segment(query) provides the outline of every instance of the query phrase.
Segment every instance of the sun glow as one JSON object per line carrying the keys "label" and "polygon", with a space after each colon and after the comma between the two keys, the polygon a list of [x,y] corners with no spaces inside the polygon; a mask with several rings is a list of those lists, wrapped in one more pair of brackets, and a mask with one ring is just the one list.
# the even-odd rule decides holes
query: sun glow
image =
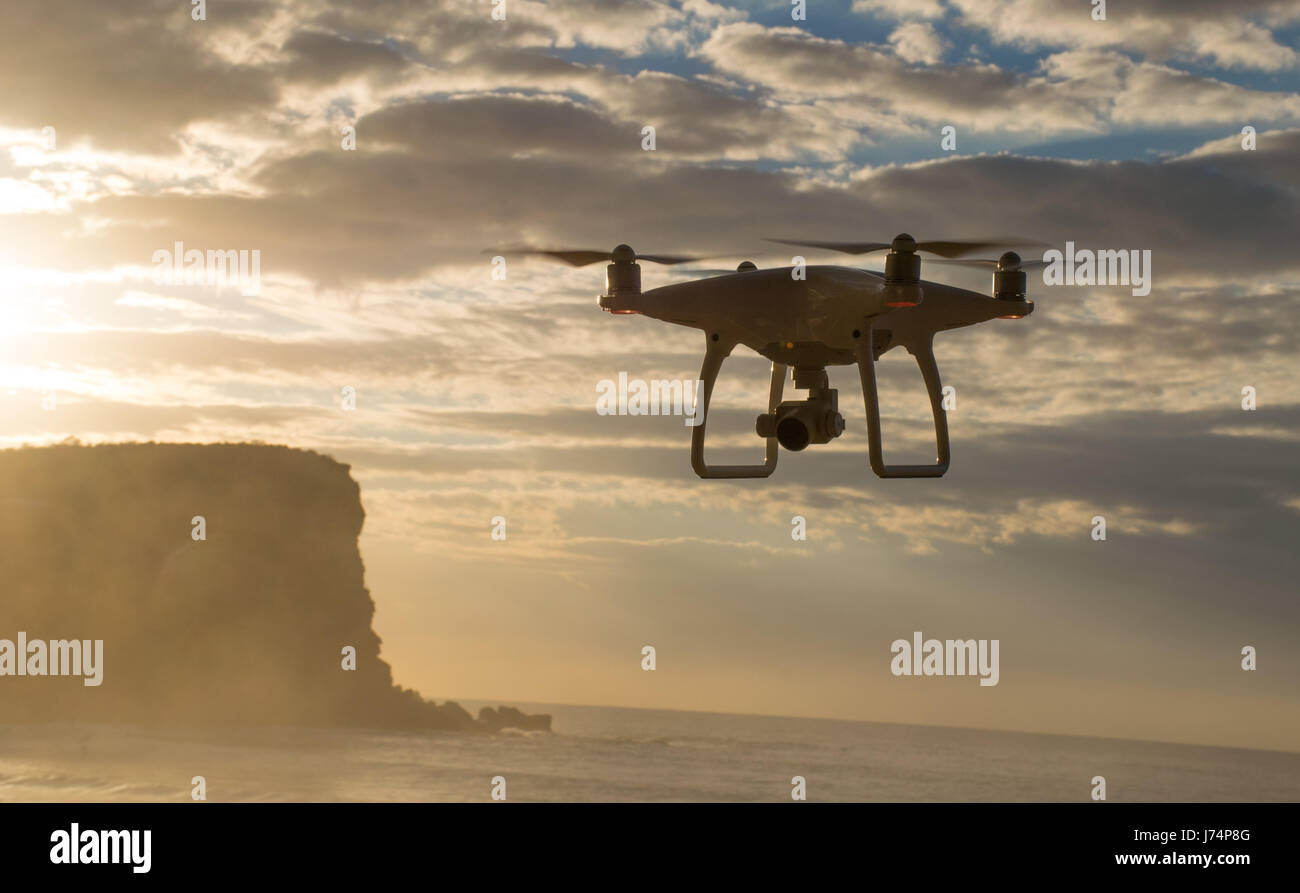
{"label": "sun glow", "polygon": [[40,299],[36,295],[20,269],[9,266],[0,265],[0,340],[29,332],[37,326],[32,309]]}

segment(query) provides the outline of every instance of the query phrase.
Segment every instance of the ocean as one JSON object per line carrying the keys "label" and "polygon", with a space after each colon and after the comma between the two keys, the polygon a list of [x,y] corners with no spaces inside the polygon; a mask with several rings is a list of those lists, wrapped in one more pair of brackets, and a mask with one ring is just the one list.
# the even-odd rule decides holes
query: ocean
{"label": "ocean", "polygon": [[[636,802],[678,801],[789,802],[793,776],[805,777],[808,801],[1038,802],[1091,800],[1093,776],[1105,776],[1109,802],[1300,801],[1300,754],[1117,740],[878,723],[583,706],[516,704],[527,713],[552,713],[554,733],[480,735],[275,727],[221,732],[86,724],[0,725],[0,802],[145,802],[190,801],[193,776],[204,776],[209,801],[380,801],[489,802],[494,776],[505,778],[507,801]],[[483,702],[460,702],[474,713]]]}

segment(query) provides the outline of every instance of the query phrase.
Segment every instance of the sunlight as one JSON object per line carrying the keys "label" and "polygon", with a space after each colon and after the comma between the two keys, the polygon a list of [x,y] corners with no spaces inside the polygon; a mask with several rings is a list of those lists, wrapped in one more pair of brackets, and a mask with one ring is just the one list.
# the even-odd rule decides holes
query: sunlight
{"label": "sunlight", "polygon": [[24,278],[19,268],[0,265],[0,340],[31,331],[34,326],[30,309],[34,300],[29,283],[23,282]]}

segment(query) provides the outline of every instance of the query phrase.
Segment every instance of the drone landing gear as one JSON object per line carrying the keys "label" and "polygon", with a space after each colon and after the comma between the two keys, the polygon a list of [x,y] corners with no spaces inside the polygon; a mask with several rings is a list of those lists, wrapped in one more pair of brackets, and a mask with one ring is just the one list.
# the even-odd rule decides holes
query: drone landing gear
{"label": "drone landing gear", "polygon": [[[718,334],[706,334],[706,352],[700,375],[702,392],[702,404],[697,403],[696,412],[699,419],[692,432],[691,457],[692,467],[700,478],[757,478],[770,476],[776,468],[778,456],[778,441],[775,435],[766,437],[765,461],[759,465],[709,465],[704,458],[705,433],[712,391],[723,362],[735,347],[736,342],[724,339]],[[787,366],[773,362],[771,369],[771,380],[767,412],[774,413],[780,404]],[[697,402],[701,399],[697,393]]]}
{"label": "drone landing gear", "polygon": [[[692,467],[700,478],[766,478],[776,469],[780,445],[778,412],[784,418],[800,407],[822,408],[825,428],[813,442],[824,443],[837,436],[844,427],[834,405],[834,391],[826,387],[823,370],[803,370],[810,392],[809,400],[787,405],[781,402],[787,365],[772,362],[767,417],[760,417],[758,427],[766,443],[765,462],[754,465],[710,465],[704,459],[704,442],[712,393],[722,364],[738,343],[709,333],[706,342],[706,352],[700,375],[702,394],[697,393],[696,413],[699,420],[692,430],[691,459]],[[856,352],[866,410],[870,464],[875,474],[882,478],[923,478],[944,476],[950,464],[949,437],[940,376],[932,345],[932,334],[921,343],[906,346],[920,368],[930,400],[935,427],[937,459],[934,465],[889,465],[884,462],[875,367],[874,339],[868,331],[868,337],[861,339]],[[797,444],[786,448],[801,449]]]}
{"label": "drone landing gear", "polygon": [[858,343],[857,356],[866,409],[869,445],[870,463],[876,475],[882,478],[909,478],[942,477],[948,469],[950,460],[949,437],[945,411],[942,404],[942,388],[939,370],[933,353],[932,334],[921,343],[907,346],[920,368],[930,399],[935,427],[937,450],[937,462],[933,465],[886,465],[883,456],[878,395],[876,386],[874,339],[870,333]]}

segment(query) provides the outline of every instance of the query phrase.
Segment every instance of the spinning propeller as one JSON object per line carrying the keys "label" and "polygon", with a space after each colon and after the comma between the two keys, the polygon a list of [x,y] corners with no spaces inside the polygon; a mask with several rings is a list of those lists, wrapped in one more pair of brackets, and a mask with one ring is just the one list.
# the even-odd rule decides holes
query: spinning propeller
{"label": "spinning propeller", "polygon": [[[526,247],[501,250],[497,252],[488,251],[483,253],[526,255],[547,257],[577,267],[603,262],[607,262],[606,286],[603,298],[624,298],[639,295],[641,291],[640,267],[636,261],[647,261],[663,265],[674,265],[704,259],[700,257],[653,254],[638,255],[628,244],[619,244],[612,251],[586,250],[582,249],[572,250],[539,249]],[[610,312],[628,312],[618,310]]]}
{"label": "spinning propeller", "polygon": [[[937,260],[933,263],[987,269],[993,270],[993,296],[1001,300],[1024,301],[1027,288],[1027,270],[1040,269],[1047,266],[1049,262],[1041,260],[1023,261],[1016,252],[1008,251],[996,260],[983,259]],[[1020,318],[1013,314],[1010,318]]]}
{"label": "spinning propeller", "polygon": [[1029,270],[1040,269],[1048,266],[1049,262],[1041,260],[1024,261],[1014,252],[1007,252],[997,259],[934,259],[930,263],[986,269],[1001,272],[1016,270]]}
{"label": "spinning propeller", "polygon": [[572,250],[542,249],[525,247],[504,249],[497,251],[487,250],[484,254],[510,254],[548,257],[578,267],[601,262],[610,263],[633,263],[639,261],[647,261],[664,265],[674,265],[703,259],[699,257],[652,254],[638,254],[626,244],[620,244],[611,251],[578,249]]}
{"label": "spinning propeller", "polygon": [[907,254],[921,251],[939,255],[946,258],[956,258],[968,253],[982,251],[1010,245],[1035,245],[1033,241],[1014,238],[997,238],[978,240],[953,240],[917,241],[909,234],[901,233],[890,242],[844,242],[765,239],[770,242],[795,246],[819,248],[857,255],[889,249],[893,253]]}
{"label": "spinning propeller", "polygon": [[[1039,244],[1028,240],[1001,237],[994,239],[917,241],[908,233],[900,233],[890,243],[872,242],[828,242],[767,239],[776,243],[833,250],[851,254],[865,254],[888,249],[884,267],[887,292],[887,307],[915,307],[923,299],[920,284],[921,259],[916,252],[922,251],[950,258],[1001,246]],[[992,262],[998,271],[995,275],[995,286],[1000,296],[1023,295],[1025,278],[1020,266],[1019,256],[1007,251],[1000,261]],[[1015,258],[1015,265],[998,266],[1010,258]],[[977,261],[977,265],[984,265],[984,261]]]}

